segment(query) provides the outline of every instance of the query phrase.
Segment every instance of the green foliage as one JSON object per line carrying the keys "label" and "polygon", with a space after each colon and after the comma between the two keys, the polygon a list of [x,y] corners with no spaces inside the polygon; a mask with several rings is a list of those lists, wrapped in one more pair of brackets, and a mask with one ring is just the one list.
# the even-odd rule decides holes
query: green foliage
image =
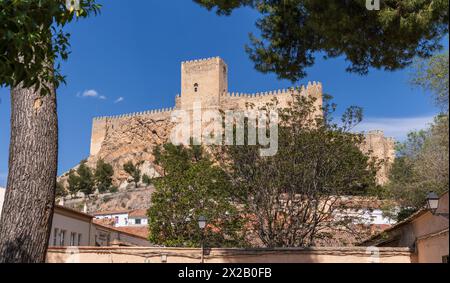
{"label": "green foliage", "polygon": [[[261,157],[259,153],[260,146],[226,146],[223,153],[219,155],[225,158],[221,161],[227,168],[235,196],[242,208],[244,215],[254,215],[252,225],[261,242],[268,247],[302,247],[314,245],[317,239],[327,239],[333,229],[343,229],[344,223],[336,223],[331,216],[338,207],[337,197],[351,195],[366,195],[369,189],[375,186],[375,177],[380,161],[370,159],[359,150],[364,140],[363,136],[348,132],[362,119],[361,109],[355,107],[349,108],[343,118],[343,127],[320,115],[316,115],[315,99],[309,97],[297,96],[291,108],[281,109],[278,145],[278,153],[271,157]],[[326,113],[331,114],[333,109],[325,109]],[[267,108],[276,107],[276,100],[273,105],[268,105]]]}
{"label": "green foliage", "polygon": [[132,161],[126,162],[123,166],[124,171],[132,178],[134,183],[136,188],[141,179],[141,170],[136,166],[138,165],[134,165]]}
{"label": "green foliage", "polygon": [[68,189],[70,193],[70,194],[74,195],[75,194],[80,190],[79,185],[79,178],[76,174],[76,171],[71,169],[68,175]]}
{"label": "green foliage", "polygon": [[151,178],[146,174],[145,173],[142,177],[142,179],[143,183],[147,185],[148,186],[152,184]]}
{"label": "green foliage", "polygon": [[66,190],[64,186],[61,182],[57,182],[56,185],[56,198],[58,198],[66,196],[67,194]]}
{"label": "green foliage", "polygon": [[87,195],[92,194],[94,190],[95,182],[93,174],[91,169],[87,166],[85,161],[83,161],[80,165],[77,170],[77,173],[79,177],[79,191]]}
{"label": "green foliage", "polygon": [[449,54],[447,50],[447,53],[437,54],[428,59],[418,59],[415,63],[415,71],[412,75],[412,83],[422,88],[427,91],[431,91],[434,97],[435,102],[444,112],[448,112],[449,100]]}
{"label": "green foliage", "polygon": [[106,192],[111,190],[112,186],[112,178],[114,174],[114,172],[113,168],[110,164],[103,162],[105,161],[101,159],[96,163],[95,178],[96,188],[98,189],[100,193]]}
{"label": "green foliage", "polygon": [[229,181],[226,175],[220,167],[214,165],[206,153],[198,145],[191,148],[166,144],[163,149],[156,149],[157,163],[165,169],[165,176],[154,181],[156,190],[152,196],[152,205],[148,212],[149,219],[150,241],[159,245],[183,247],[200,247],[202,233],[198,226],[198,220],[200,216],[205,216],[209,221],[204,233],[207,245],[213,247],[224,247],[229,246],[234,247],[243,245],[242,238],[242,220],[233,204]]}
{"label": "green foliage", "polygon": [[67,60],[69,53],[69,34],[63,31],[64,26],[76,19],[99,13],[100,5],[94,0],[80,0],[80,10],[76,11],[66,9],[66,1],[44,0],[0,0],[0,86],[14,87],[21,83],[26,87],[34,86],[37,91],[41,86],[43,92],[48,93],[48,86],[50,82],[57,87],[60,82],[64,82],[64,78],[59,72],[59,65],[53,66],[60,60]]}
{"label": "green foliage", "polygon": [[112,186],[109,190],[110,193],[117,193],[118,191],[118,187],[116,186]]}
{"label": "green foliage", "polygon": [[86,165],[86,161],[82,161],[76,171],[72,169],[69,173],[68,180],[69,187],[68,187],[70,194],[76,194],[77,192],[81,192],[87,195],[92,194],[94,190],[95,183],[94,176],[91,169]]}
{"label": "green foliage", "polygon": [[408,214],[421,208],[425,203],[426,196],[429,191],[433,191],[439,194],[448,190],[449,186],[449,123],[447,114],[437,117],[429,129],[410,133],[406,141],[398,145],[398,155],[392,167],[390,174],[390,178],[391,182],[387,185],[388,196],[398,201],[402,208],[403,214],[398,216],[403,219]]}
{"label": "green foliage", "polygon": [[317,53],[326,58],[343,56],[350,62],[347,71],[366,75],[371,67],[379,69],[392,70],[400,69],[412,63],[413,58],[417,56],[424,58],[431,56],[435,51],[441,48],[439,42],[448,32],[448,0],[391,0],[381,1],[381,11],[368,11],[365,0],[329,0],[325,1],[309,0],[289,0],[277,1],[255,0],[193,0],[210,10],[215,9],[219,15],[229,15],[234,9],[246,6],[256,10],[262,15],[256,24],[260,32],[260,37],[251,34],[251,45],[245,48],[258,70],[265,73],[274,72],[281,78],[295,81],[307,76],[305,69],[314,65]]}
{"label": "green foliage", "polygon": [[99,160],[96,165],[95,173],[92,172],[91,168],[88,167],[85,160],[82,160],[77,170],[71,170],[68,175],[68,189],[71,194],[75,194],[78,192],[82,192],[87,195],[92,194],[96,187],[100,193],[108,192],[109,191],[111,192],[115,189],[112,186],[112,177],[114,173],[113,169],[111,165],[106,163],[102,160]]}
{"label": "green foliage", "polygon": [[395,220],[399,222],[400,222],[406,219],[410,216],[416,212],[417,212],[417,209],[415,208],[400,207],[402,208],[400,210],[395,217]]}

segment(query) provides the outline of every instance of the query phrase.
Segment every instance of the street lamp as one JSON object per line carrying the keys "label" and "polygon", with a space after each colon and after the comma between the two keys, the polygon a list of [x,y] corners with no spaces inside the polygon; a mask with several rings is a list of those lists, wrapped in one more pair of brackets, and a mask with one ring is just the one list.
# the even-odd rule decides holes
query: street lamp
{"label": "street lamp", "polygon": [[205,216],[200,216],[198,220],[198,224],[200,229],[203,230],[205,230],[203,229],[207,226],[206,225],[207,220]]}
{"label": "street lamp", "polygon": [[201,263],[204,263],[204,230],[206,226],[207,220],[205,216],[200,216],[198,220],[198,224],[200,229],[201,229]]}
{"label": "street lamp", "polygon": [[427,207],[434,215],[439,205],[439,196],[434,192],[429,192],[427,196]]}
{"label": "street lamp", "polygon": [[435,192],[429,192],[427,196],[427,209],[430,210],[433,215],[438,216],[442,216],[448,218],[450,214],[446,213],[438,213],[436,212],[439,206],[439,202],[440,198]]}

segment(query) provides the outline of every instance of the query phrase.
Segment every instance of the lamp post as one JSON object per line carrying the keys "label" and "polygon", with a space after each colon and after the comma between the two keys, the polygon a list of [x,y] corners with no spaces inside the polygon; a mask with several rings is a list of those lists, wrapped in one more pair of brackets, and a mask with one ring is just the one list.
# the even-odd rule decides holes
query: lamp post
{"label": "lamp post", "polygon": [[207,220],[205,216],[200,216],[198,220],[198,224],[200,229],[201,229],[201,263],[204,263],[204,228],[205,230]]}
{"label": "lamp post", "polygon": [[432,214],[436,216],[440,216],[444,217],[448,219],[449,218],[449,214],[447,213],[437,213],[437,209],[439,208],[439,203],[440,197],[434,192],[429,192],[427,196],[427,209],[431,211]]}

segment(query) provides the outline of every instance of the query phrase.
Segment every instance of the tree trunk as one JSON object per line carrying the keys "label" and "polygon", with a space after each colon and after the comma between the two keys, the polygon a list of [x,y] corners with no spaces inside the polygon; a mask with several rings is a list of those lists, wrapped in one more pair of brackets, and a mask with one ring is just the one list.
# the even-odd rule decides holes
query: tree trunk
{"label": "tree trunk", "polygon": [[11,89],[11,130],[7,187],[0,223],[0,263],[40,263],[45,261],[54,208],[57,167],[58,141],[58,131],[56,105],[56,96],[53,86],[50,94],[42,96],[32,88],[23,88],[19,86]]}

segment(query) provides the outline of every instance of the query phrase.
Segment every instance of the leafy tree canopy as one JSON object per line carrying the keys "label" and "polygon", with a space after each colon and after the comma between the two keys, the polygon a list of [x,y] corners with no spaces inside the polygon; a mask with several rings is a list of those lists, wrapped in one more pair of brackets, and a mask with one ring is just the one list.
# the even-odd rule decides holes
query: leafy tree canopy
{"label": "leafy tree canopy", "polygon": [[213,164],[208,155],[198,145],[191,148],[167,144],[161,149],[156,150],[157,163],[165,169],[164,177],[154,180],[156,190],[152,196],[152,204],[148,213],[149,219],[150,239],[152,243],[169,246],[178,246],[199,247],[202,239],[202,232],[198,226],[198,220],[200,216],[205,216],[208,220],[208,225],[204,232],[208,246],[217,247],[230,246],[234,247],[242,245],[242,221],[233,202],[229,180],[221,168]]}
{"label": "leafy tree canopy", "polygon": [[[410,133],[406,141],[398,145],[398,155],[391,170],[390,183],[387,187],[387,191],[388,195],[400,203],[403,212],[399,215],[400,219],[408,216],[413,212],[421,208],[425,203],[426,196],[429,191],[433,191],[439,194],[448,190],[449,186],[449,122],[447,114],[437,117],[429,129]],[[410,213],[404,213],[405,211]]]}
{"label": "leafy tree canopy", "polygon": [[110,164],[103,162],[105,161],[101,159],[96,163],[95,176],[96,188],[98,189],[100,193],[106,192],[111,190],[112,184],[112,178],[114,174],[114,172],[113,168]]}
{"label": "leafy tree canopy", "polygon": [[86,17],[99,12],[100,6],[95,0],[82,0],[73,2],[79,2],[79,10],[68,9],[65,0],[0,0],[0,86],[9,86],[14,87],[21,83],[26,87],[34,86],[37,90],[41,85],[43,91],[48,91],[47,86],[49,81],[56,86],[65,79],[58,71],[58,66],[53,66],[58,59],[67,60],[69,53],[69,34],[63,31],[63,27],[73,20]]}
{"label": "leafy tree canopy", "polygon": [[136,165],[131,161],[128,162],[123,165],[124,172],[125,171],[132,179],[135,184],[136,188],[141,179],[141,171],[138,167],[138,164]]}
{"label": "leafy tree canopy", "polygon": [[437,106],[441,108],[444,112],[448,112],[449,102],[449,54],[447,49],[447,52],[433,55],[430,59],[418,59],[415,63],[414,73],[412,75],[412,82],[413,84],[431,92]]}
{"label": "leafy tree canopy", "polygon": [[229,15],[235,8],[248,7],[256,10],[262,15],[256,24],[260,32],[260,36],[250,35],[251,43],[246,49],[258,70],[265,73],[274,72],[281,78],[296,81],[306,76],[306,68],[314,65],[318,53],[325,58],[344,56],[350,63],[346,71],[367,75],[370,67],[388,70],[397,70],[411,64],[414,57],[428,57],[441,48],[440,41],[448,32],[448,0],[383,0],[379,11],[369,11],[366,7],[366,0],[330,0],[324,1],[306,0],[193,0],[210,10],[215,9],[218,15]]}
{"label": "leafy tree canopy", "polygon": [[[280,122],[277,154],[270,157],[261,157],[259,153],[260,146],[226,146],[220,149],[222,160],[233,186],[232,192],[236,192],[235,197],[241,205],[244,215],[249,215],[251,225],[260,243],[268,247],[302,247],[314,245],[319,241],[326,241],[332,239],[333,231],[346,230],[352,222],[338,221],[333,215],[342,207],[342,196],[355,195],[366,195],[369,189],[375,185],[375,177],[379,162],[370,158],[359,150],[364,140],[363,136],[349,132],[362,118],[361,108],[351,107],[343,117],[343,126],[339,126],[330,119],[333,110],[327,107],[331,104],[325,103],[327,116],[318,115],[315,99],[310,97],[296,96],[292,106],[280,111]],[[276,101],[265,108],[276,107]]]}
{"label": "leafy tree canopy", "polygon": [[76,170],[70,170],[68,177],[68,189],[71,194],[76,194],[77,192],[81,192],[87,195],[92,194],[94,190],[95,185],[95,181],[94,176],[91,169],[86,165],[86,161],[84,159],[80,164]]}

